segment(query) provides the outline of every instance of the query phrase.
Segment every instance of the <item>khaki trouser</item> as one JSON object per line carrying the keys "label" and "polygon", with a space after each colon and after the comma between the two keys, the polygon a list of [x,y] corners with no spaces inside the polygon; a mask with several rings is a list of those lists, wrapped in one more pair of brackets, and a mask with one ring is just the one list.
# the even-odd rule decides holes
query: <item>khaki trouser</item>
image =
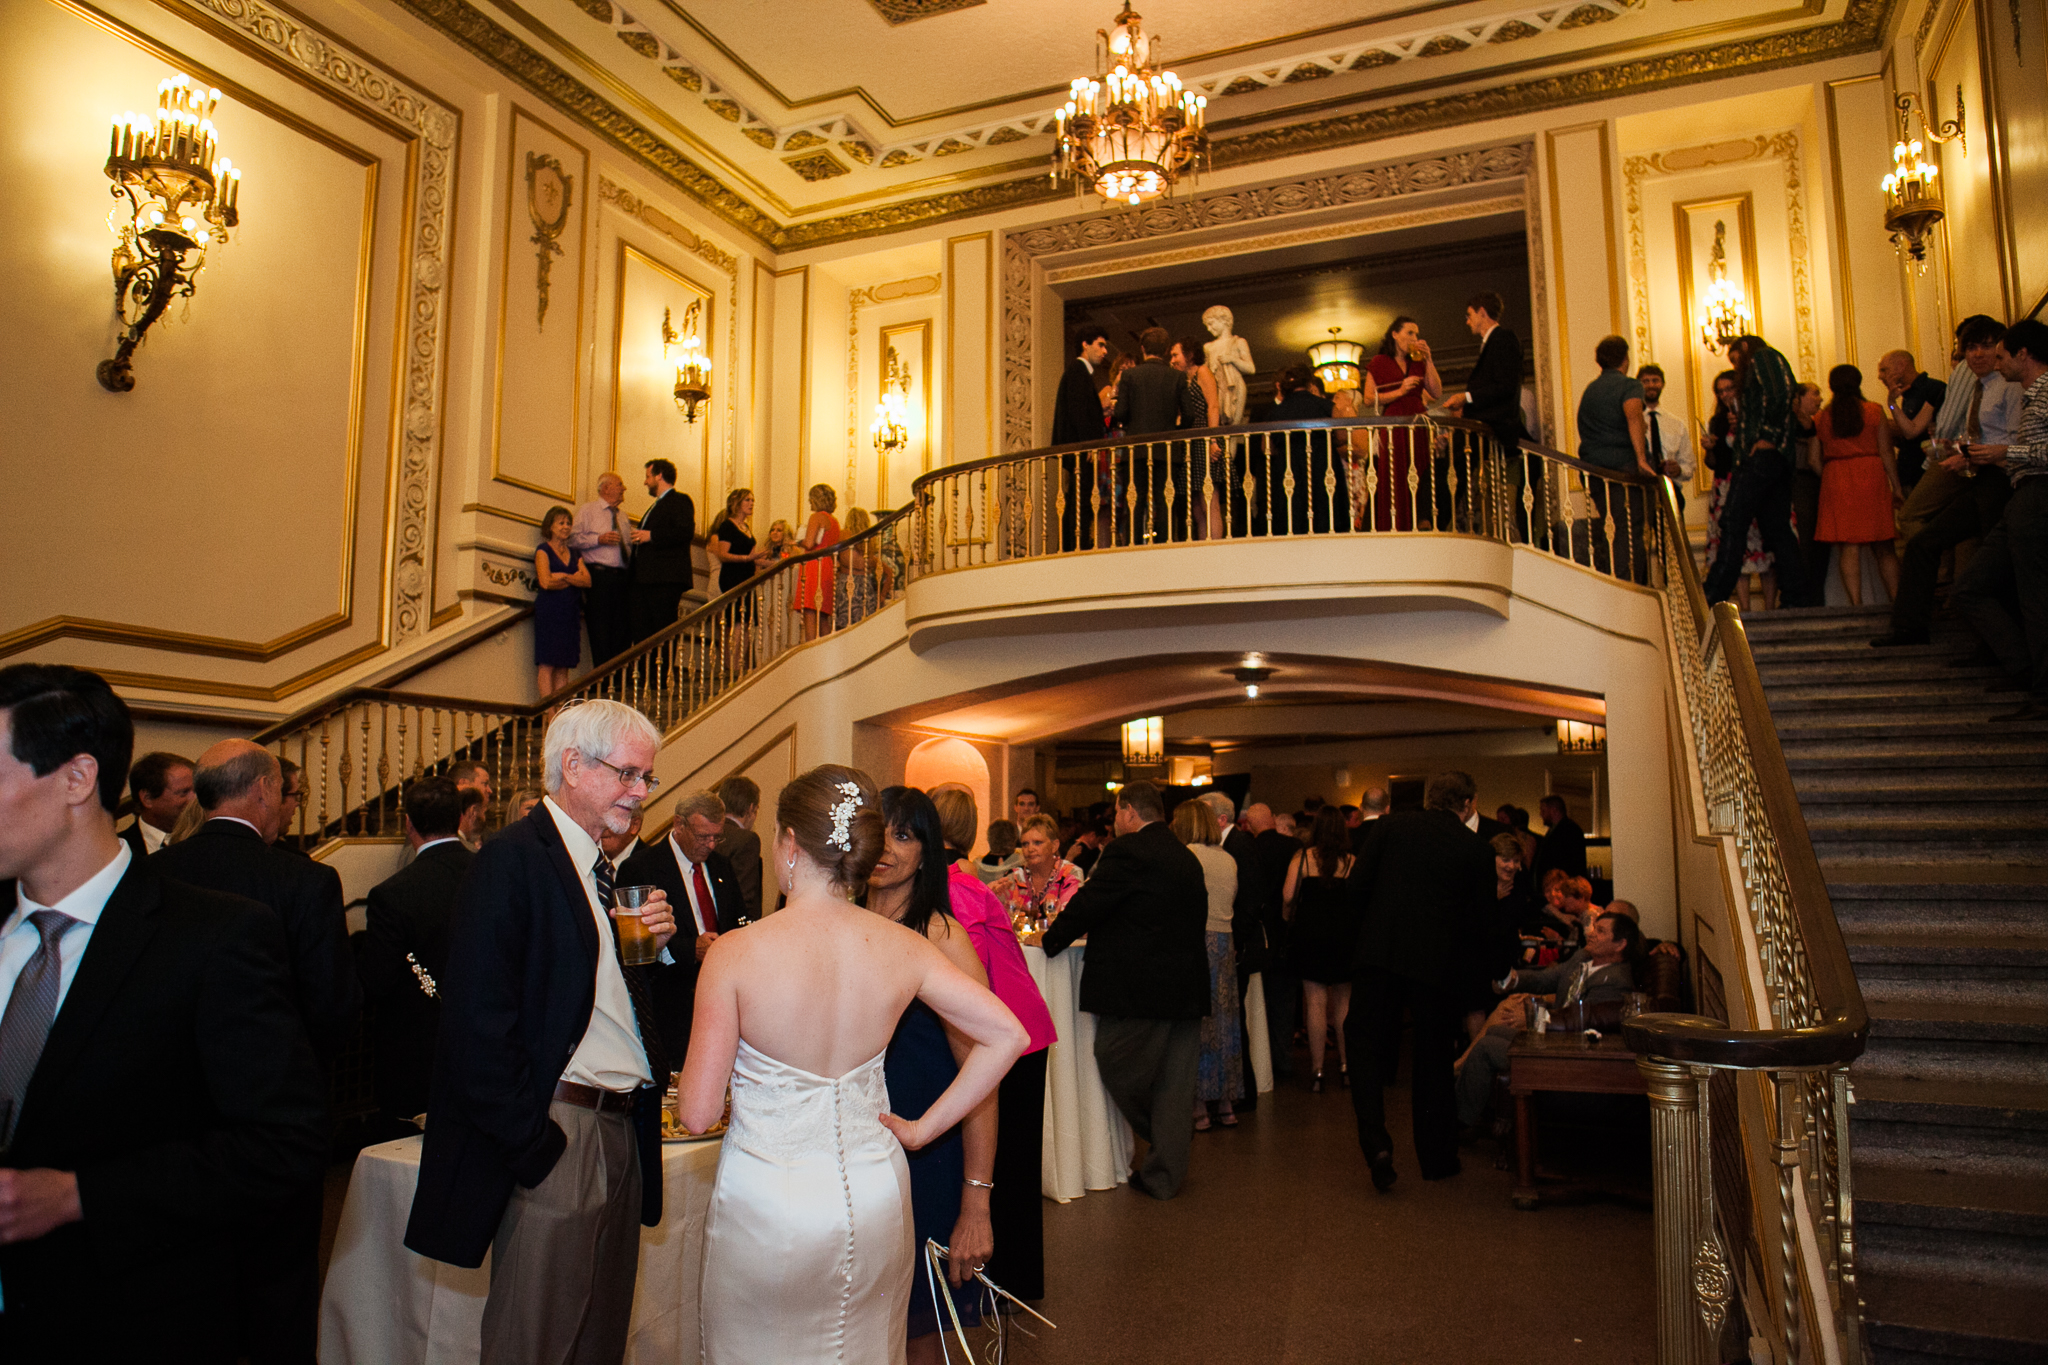
{"label": "khaki trouser", "polygon": [[1914,487],[1896,516],[1898,540],[1902,543],[1909,541],[1967,489],[1969,481],[1940,467],[1930,459],[1920,480]]}
{"label": "khaki trouser", "polygon": [[554,1100],[548,1113],[569,1139],[562,1156],[541,1184],[531,1190],[515,1187],[492,1246],[489,1294],[482,1322],[481,1365],[619,1365],[625,1354],[637,1273],[641,1184],[635,1135],[627,1114],[605,1114]]}

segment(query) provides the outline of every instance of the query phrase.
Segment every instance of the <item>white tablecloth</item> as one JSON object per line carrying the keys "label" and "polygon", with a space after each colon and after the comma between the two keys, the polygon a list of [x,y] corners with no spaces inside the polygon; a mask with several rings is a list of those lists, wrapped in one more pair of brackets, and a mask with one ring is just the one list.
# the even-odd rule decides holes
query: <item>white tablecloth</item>
{"label": "white tablecloth", "polygon": [[[418,1175],[421,1139],[414,1137],[363,1149],[353,1171],[324,1288],[320,1313],[319,1358],[321,1365],[473,1365],[479,1358],[481,1318],[489,1285],[489,1264],[471,1271],[424,1259],[403,1247],[403,1236]],[[668,1365],[699,1359],[698,1278],[706,1219],[721,1143],[708,1141],[663,1146],[664,1215],[658,1227],[641,1229],[639,1272],[626,1361]]]}
{"label": "white tablecloth", "polygon": [[1078,1008],[1079,984],[1085,960],[1085,946],[1075,944],[1051,959],[1037,946],[1024,947],[1027,964],[1049,1008],[1058,1039],[1048,1051],[1046,1099],[1043,1126],[1042,1193],[1062,1204],[1094,1190],[1111,1190],[1128,1178],[1133,1142],[1132,1131],[1106,1093],[1093,1056],[1096,1017]]}

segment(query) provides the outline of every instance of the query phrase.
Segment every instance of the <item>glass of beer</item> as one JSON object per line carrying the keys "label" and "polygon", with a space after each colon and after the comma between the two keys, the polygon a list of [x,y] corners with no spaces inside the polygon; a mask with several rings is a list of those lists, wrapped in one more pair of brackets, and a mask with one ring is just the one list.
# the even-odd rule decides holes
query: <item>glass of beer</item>
{"label": "glass of beer", "polygon": [[658,961],[659,946],[653,932],[641,920],[641,913],[657,889],[651,885],[617,886],[614,895],[613,916],[621,962],[625,965],[647,965]]}

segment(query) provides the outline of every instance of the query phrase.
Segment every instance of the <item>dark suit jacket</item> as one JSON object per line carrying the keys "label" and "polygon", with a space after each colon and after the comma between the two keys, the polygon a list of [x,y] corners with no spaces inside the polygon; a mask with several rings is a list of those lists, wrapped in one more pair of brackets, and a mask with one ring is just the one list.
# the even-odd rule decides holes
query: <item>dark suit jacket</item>
{"label": "dark suit jacket", "polygon": [[1455,988],[1477,978],[1489,960],[1489,933],[1496,916],[1493,863],[1485,844],[1452,813],[1436,810],[1394,812],[1373,822],[1351,878],[1365,902],[1354,960],[1355,968],[1376,967],[1440,989]]}
{"label": "dark suit jacket", "polygon": [[1066,367],[1057,390],[1050,443],[1058,445],[1099,439],[1107,432],[1098,392],[1087,364],[1076,356]]}
{"label": "dark suit jacket", "polygon": [[672,489],[654,502],[639,518],[637,527],[651,532],[650,540],[634,547],[631,564],[635,582],[692,585],[694,576],[693,547],[695,532],[694,504],[688,495]]}
{"label": "dark suit jacket", "polygon": [[387,1114],[404,1120],[427,1110],[432,1063],[442,1008],[438,995],[431,998],[407,959],[410,955],[438,988],[447,971],[450,923],[459,886],[475,855],[457,839],[425,849],[413,862],[371,890],[367,900],[367,928],[358,958],[369,1013],[378,1104]]}
{"label": "dark suit jacket", "polygon": [[1549,828],[1539,839],[1532,871],[1539,885],[1543,874],[1553,867],[1561,868],[1574,876],[1585,876],[1587,869],[1585,836],[1581,827],[1568,816]]}
{"label": "dark suit jacket", "polygon": [[[657,1022],[671,1060],[686,1056],[694,1003],[694,991],[700,969],[694,950],[694,930],[683,873],[669,837],[641,845],[620,865],[618,885],[655,885],[666,893],[679,928],[671,947],[672,962],[655,969],[661,984],[656,1001]],[[730,862],[714,849],[703,865],[711,888],[718,933],[730,932],[749,920],[742,890]]]}
{"label": "dark suit jacket", "polygon": [[140,817],[138,816],[118,832],[118,836],[129,846],[134,857],[139,859],[149,855],[140,830]]}
{"label": "dark suit jacket", "polygon": [[1500,834],[1513,832],[1509,826],[1483,813],[1478,815],[1476,832],[1479,837],[1490,845],[1492,839]]}
{"label": "dark suit jacket", "polygon": [[[578,868],[573,866],[551,816],[543,804],[477,853],[458,893],[451,928],[448,968],[440,980],[444,1007],[431,1084],[428,1128],[404,1245],[426,1257],[472,1268],[482,1264],[515,1183],[530,1189],[544,1180],[566,1148],[566,1136],[548,1115],[554,1087],[587,1030],[594,1007],[597,955],[614,947],[600,941]],[[652,1092],[643,1090],[633,1114],[642,1176],[642,1222],[657,1223],[662,1202],[658,1097],[669,1077],[657,1071]]]}
{"label": "dark suit jacket", "polygon": [[1489,426],[1503,443],[1518,441],[1524,434],[1521,404],[1523,365],[1521,344],[1513,331],[1503,325],[1494,327],[1482,343],[1480,353],[1467,380],[1466,391],[1470,396],[1463,412],[1464,418]]}
{"label": "dark suit jacket", "polygon": [[1232,857],[1237,867],[1237,893],[1233,908],[1232,933],[1240,973],[1262,971],[1266,954],[1265,933],[1258,876],[1259,862],[1253,837],[1234,824],[1222,842],[1223,851]]}
{"label": "dark suit jacket", "polygon": [[1162,359],[1148,356],[1125,374],[1120,383],[1111,425],[1132,436],[1169,432],[1178,428],[1206,424],[1194,413],[1194,392],[1186,382],[1186,376]]}
{"label": "dark suit jacket", "polygon": [[[323,1080],[290,996],[278,919],[256,903],[169,881],[152,858],[131,862],[95,927],[27,1088],[15,1137],[0,1166],[75,1171],[84,1218],[35,1241],[0,1248],[6,1311],[0,1314],[0,1359],[14,1361],[233,1361],[238,1324],[237,1268],[250,1236],[322,1174],[328,1150]],[[15,906],[15,882],[0,880],[0,905]]]}
{"label": "dark suit jacket", "polygon": [[721,827],[715,846],[717,852],[726,858],[738,882],[745,908],[745,919],[750,922],[762,917],[763,866],[760,837],[757,832],[727,821]]}
{"label": "dark suit jacket", "polygon": [[233,819],[211,819],[183,843],[167,846],[151,859],[163,876],[198,887],[243,896],[269,907],[282,923],[292,990],[317,1056],[328,1066],[355,1035],[361,1007],[361,988],[348,941],[341,880],[332,868],[265,843],[253,829]]}
{"label": "dark suit jacket", "polygon": [[1085,882],[1043,935],[1043,948],[1054,955],[1085,933],[1089,939],[1080,992],[1081,1007],[1090,1013],[1159,1020],[1200,1019],[1210,1012],[1206,939],[1207,899],[1202,865],[1161,820],[1111,841]]}
{"label": "dark suit jacket", "polygon": [[1259,915],[1265,928],[1265,940],[1268,951],[1276,960],[1284,953],[1289,925],[1284,917],[1283,895],[1286,870],[1293,857],[1302,847],[1298,840],[1276,830],[1266,830],[1253,837],[1256,865],[1255,873]]}

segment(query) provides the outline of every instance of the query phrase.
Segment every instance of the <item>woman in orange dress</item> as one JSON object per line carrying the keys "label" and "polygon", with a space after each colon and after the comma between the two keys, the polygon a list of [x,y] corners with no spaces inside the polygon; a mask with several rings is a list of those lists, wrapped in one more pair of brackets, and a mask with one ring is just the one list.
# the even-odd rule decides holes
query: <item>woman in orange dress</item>
{"label": "woman in orange dress", "polygon": [[[829,618],[834,608],[835,580],[833,556],[821,556],[799,567],[793,603],[802,616],[803,638],[808,641],[818,637],[823,622]],[[840,527],[833,513],[836,508],[836,494],[830,486],[822,483],[810,488],[808,500],[812,513],[798,547],[798,552],[803,553],[836,544],[840,537]]]}
{"label": "woman in orange dress", "polygon": [[1843,364],[1830,371],[1831,402],[1817,417],[1814,453],[1822,481],[1815,540],[1838,546],[1839,570],[1849,605],[1861,605],[1861,548],[1869,545],[1886,591],[1895,599],[1899,584],[1899,565],[1894,546],[1896,531],[1894,508],[1905,500],[1897,473],[1891,434],[1881,407],[1862,398],[1860,369]]}
{"label": "woman in orange dress", "polygon": [[[1441,396],[1442,386],[1427,342],[1420,337],[1419,325],[1413,317],[1397,316],[1385,333],[1379,350],[1366,367],[1360,402],[1374,404],[1378,415],[1409,418],[1426,412],[1429,402]],[[1373,530],[1417,530],[1409,484],[1412,429],[1398,427],[1374,431],[1374,470],[1377,486],[1372,493]]]}

